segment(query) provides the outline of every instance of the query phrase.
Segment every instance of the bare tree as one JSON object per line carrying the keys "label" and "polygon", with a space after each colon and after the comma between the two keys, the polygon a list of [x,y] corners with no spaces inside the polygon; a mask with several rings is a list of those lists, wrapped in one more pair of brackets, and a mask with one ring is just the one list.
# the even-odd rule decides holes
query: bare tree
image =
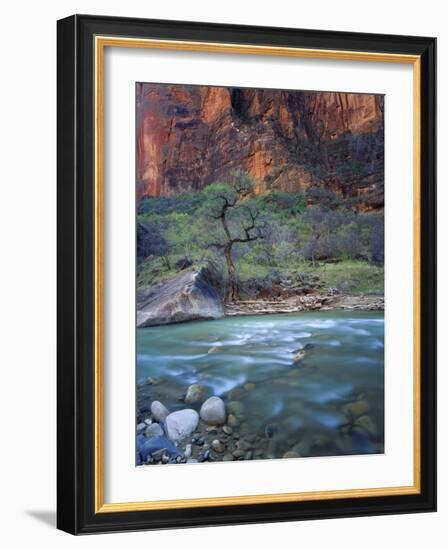
{"label": "bare tree", "polygon": [[231,185],[213,184],[208,187],[209,200],[206,207],[208,217],[219,222],[222,229],[222,239],[209,245],[223,251],[228,275],[228,283],[227,300],[231,302],[239,299],[238,279],[237,272],[232,256],[233,246],[240,243],[249,243],[262,238],[261,229],[263,225],[259,220],[259,211],[249,198],[252,191],[252,184],[246,175],[236,174]]}

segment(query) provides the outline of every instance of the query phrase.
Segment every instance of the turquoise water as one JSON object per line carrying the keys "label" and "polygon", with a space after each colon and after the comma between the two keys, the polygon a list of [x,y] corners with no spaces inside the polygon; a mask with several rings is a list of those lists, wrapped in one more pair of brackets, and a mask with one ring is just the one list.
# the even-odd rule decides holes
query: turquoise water
{"label": "turquoise water", "polygon": [[[228,317],[220,320],[192,322],[137,330],[137,382],[142,384],[150,377],[157,382],[150,390],[152,398],[160,399],[170,410],[185,408],[182,397],[191,383],[206,385],[210,394],[221,396],[226,403],[238,401],[242,432],[264,435],[268,431],[273,441],[273,456],[282,456],[285,451],[298,448],[301,456],[317,456],[384,452],[384,320],[382,312],[336,312],[332,311],[276,315]],[[142,394],[138,400],[139,413],[149,406],[149,396]],[[305,357],[296,364],[294,358],[298,351],[305,348]],[[361,412],[352,413],[351,403],[363,403]],[[359,415],[365,418],[358,422]]]}

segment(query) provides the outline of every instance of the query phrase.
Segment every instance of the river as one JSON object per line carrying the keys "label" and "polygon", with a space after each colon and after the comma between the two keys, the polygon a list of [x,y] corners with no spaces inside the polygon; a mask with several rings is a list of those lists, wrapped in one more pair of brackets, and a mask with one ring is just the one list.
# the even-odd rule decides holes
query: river
{"label": "river", "polygon": [[[332,311],[288,314],[229,317],[211,321],[200,321],[141,329],[137,329],[137,382],[142,386],[149,377],[157,383],[150,389],[151,397],[159,399],[171,410],[185,408],[182,398],[190,384],[199,383],[209,388],[210,395],[220,395],[227,404],[238,402],[242,419],[241,431],[272,439],[267,457],[280,457],[292,448],[301,456],[328,456],[384,452],[384,317],[382,312],[346,312]],[[149,394],[137,392],[139,412],[144,412]],[[306,350],[303,359],[295,364],[294,358],[300,350]]]}

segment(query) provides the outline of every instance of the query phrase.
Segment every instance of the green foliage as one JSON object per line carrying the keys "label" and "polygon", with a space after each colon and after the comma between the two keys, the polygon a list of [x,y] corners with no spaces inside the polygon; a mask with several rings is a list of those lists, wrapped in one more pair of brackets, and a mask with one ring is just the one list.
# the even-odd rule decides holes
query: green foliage
{"label": "green foliage", "polygon": [[316,274],[325,286],[353,292],[381,292],[383,287],[384,237],[383,215],[357,213],[337,195],[324,189],[316,190],[311,200],[310,195],[274,192],[260,196],[253,195],[253,182],[245,173],[235,172],[229,182],[215,182],[199,192],[191,192],[169,197],[145,197],[140,203],[137,216],[138,230],[138,266],[137,283],[139,288],[151,285],[171,277],[184,265],[210,265],[226,279],[226,269],[222,250],[227,238],[219,216],[225,201],[237,205],[226,212],[228,227],[232,237],[244,239],[245,229],[256,211],[256,225],[250,236],[257,236],[256,240],[235,243],[232,249],[232,258],[242,285],[251,281],[268,285],[272,274],[288,276],[298,271]]}
{"label": "green foliage", "polygon": [[339,263],[321,265],[316,271],[316,273],[322,281],[326,287],[337,288],[342,292],[365,293],[384,293],[384,266],[377,266],[365,261],[359,261],[347,260]]}

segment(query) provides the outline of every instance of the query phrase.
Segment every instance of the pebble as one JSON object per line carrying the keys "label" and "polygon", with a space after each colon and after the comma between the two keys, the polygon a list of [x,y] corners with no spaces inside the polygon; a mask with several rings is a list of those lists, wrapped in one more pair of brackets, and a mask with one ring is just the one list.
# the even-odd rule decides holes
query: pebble
{"label": "pebble", "polygon": [[234,460],[234,456],[230,453],[225,453],[223,457],[223,461],[232,461]]}
{"label": "pebble", "polygon": [[271,438],[274,434],[277,428],[278,427],[274,424],[267,424],[265,428],[265,435],[267,438]]}
{"label": "pebble", "polygon": [[377,429],[373,421],[370,416],[364,415],[357,419],[353,427],[354,429],[358,429],[368,434],[369,436],[374,437],[377,435]]}
{"label": "pebble", "polygon": [[366,399],[361,399],[361,400],[346,404],[343,408],[343,412],[350,417],[355,418],[359,417],[365,414],[370,408],[369,404]]}
{"label": "pebble", "polygon": [[152,459],[155,461],[161,461],[166,452],[166,450],[167,449],[163,448],[152,453]]}
{"label": "pebble", "polygon": [[217,440],[213,440],[211,444],[211,447],[215,452],[220,453],[224,452],[224,446],[219,439],[215,439]]}
{"label": "pebble", "polygon": [[311,450],[311,446],[309,442],[304,440],[295,445],[292,450],[301,456],[309,456]]}
{"label": "pebble", "polygon": [[237,443],[237,448],[243,451],[247,451],[251,449],[252,447],[252,446],[248,441],[244,440],[239,440]]}
{"label": "pebble", "polygon": [[208,461],[210,458],[210,450],[206,450],[200,459],[201,463],[202,462]]}
{"label": "pebble", "polygon": [[255,388],[255,384],[253,383],[247,383],[243,386],[246,391],[250,391],[254,389]]}
{"label": "pebble", "polygon": [[185,450],[184,455],[187,459],[191,457],[192,453],[192,446],[191,444],[187,444],[185,448]]}
{"label": "pebble", "polygon": [[232,454],[235,458],[241,458],[245,456],[245,451],[244,451],[240,449],[236,449]]}
{"label": "pebble", "polygon": [[226,425],[223,428],[223,432],[228,435],[232,434],[233,432],[232,428],[230,426]]}
{"label": "pebble", "polygon": [[299,458],[300,456],[300,454],[294,451],[288,451],[284,453],[283,458]]}

